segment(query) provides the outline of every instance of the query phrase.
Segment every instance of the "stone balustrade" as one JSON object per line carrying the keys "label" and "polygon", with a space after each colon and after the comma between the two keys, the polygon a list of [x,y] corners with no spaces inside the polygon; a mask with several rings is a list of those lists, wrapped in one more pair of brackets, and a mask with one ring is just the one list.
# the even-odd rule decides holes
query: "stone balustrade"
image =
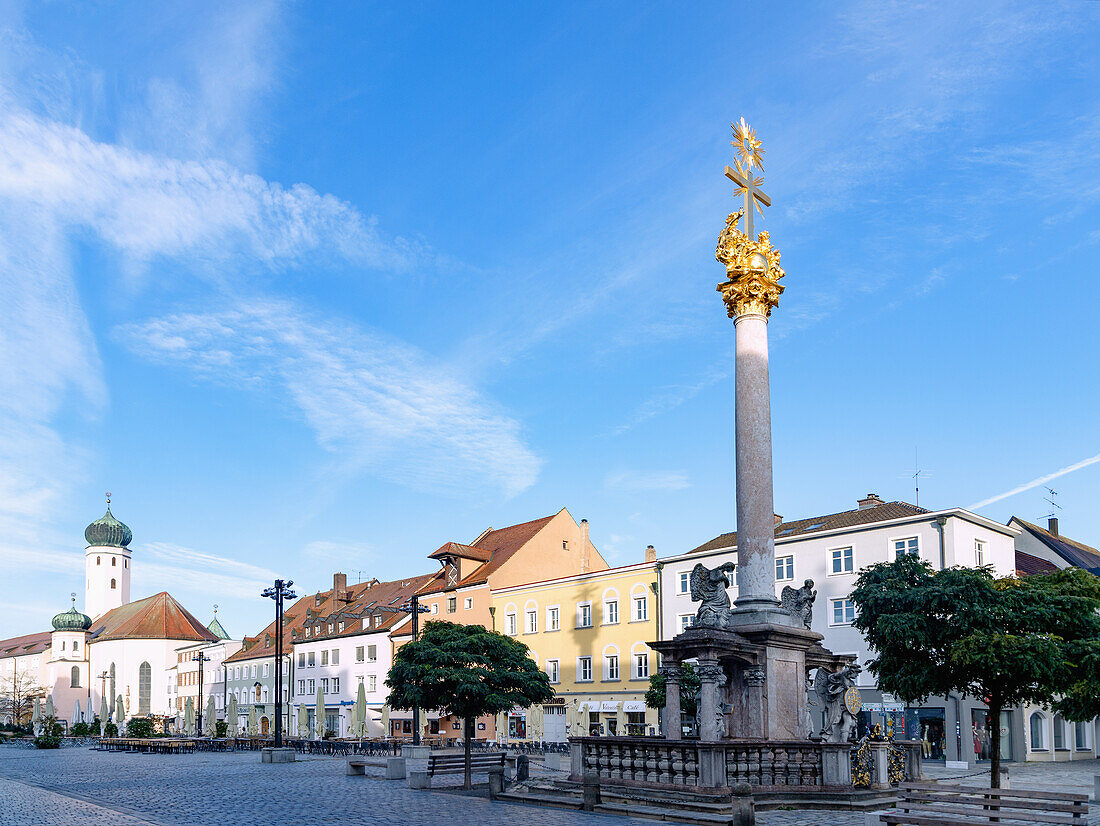
{"label": "stone balustrade", "polygon": [[850,745],[806,741],[733,740],[716,743],[641,737],[571,737],[571,778],[578,781],[586,774],[594,774],[603,779],[628,784],[653,784],[707,788],[724,788],[740,783],[748,783],[754,786],[850,787],[851,783]]}

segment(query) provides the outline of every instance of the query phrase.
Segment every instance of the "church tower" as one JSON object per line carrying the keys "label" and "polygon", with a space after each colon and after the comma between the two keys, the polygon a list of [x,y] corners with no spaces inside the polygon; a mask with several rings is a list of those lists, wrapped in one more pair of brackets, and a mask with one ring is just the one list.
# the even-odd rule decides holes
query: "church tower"
{"label": "church tower", "polygon": [[88,526],[85,531],[85,538],[88,544],[86,551],[86,573],[85,612],[96,620],[105,613],[130,601],[130,569],[131,553],[128,546],[132,539],[131,529],[112,516],[109,506],[110,500],[108,493],[108,507],[105,515]]}

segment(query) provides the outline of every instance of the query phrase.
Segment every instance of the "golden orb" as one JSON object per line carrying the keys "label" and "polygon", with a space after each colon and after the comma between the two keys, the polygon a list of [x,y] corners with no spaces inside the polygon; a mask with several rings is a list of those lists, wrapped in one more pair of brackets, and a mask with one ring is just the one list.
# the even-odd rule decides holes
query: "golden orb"
{"label": "golden orb", "polygon": [[749,270],[755,272],[762,272],[767,273],[769,266],[766,256],[759,252],[753,252],[749,258]]}

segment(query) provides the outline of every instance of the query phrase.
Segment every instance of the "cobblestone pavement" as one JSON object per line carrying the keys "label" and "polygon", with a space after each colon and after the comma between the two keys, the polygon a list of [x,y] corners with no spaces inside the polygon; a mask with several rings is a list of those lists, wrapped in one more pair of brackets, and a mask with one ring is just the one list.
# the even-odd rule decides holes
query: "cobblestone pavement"
{"label": "cobblestone pavement", "polygon": [[[102,753],[83,748],[42,751],[0,747],[0,826],[55,826],[73,824],[96,826],[240,826],[256,824],[306,824],[316,822],[397,826],[446,823],[485,826],[596,826],[647,826],[654,821],[491,802],[482,795],[454,795],[461,777],[438,778],[432,792],[410,790],[403,781],[384,781],[382,766],[368,766],[366,777],[346,777],[343,759],[305,756],[292,765],[261,765],[259,753],[202,753],[190,755],[150,755]],[[1093,774],[1100,773],[1100,760],[1067,764],[1029,764],[1011,767],[1013,786],[1091,792]],[[863,814],[822,811],[773,811],[758,814],[759,826],[864,826]],[[947,778],[971,774],[958,782],[980,785],[989,775],[947,771],[931,766],[928,775]],[[1088,822],[1100,826],[1100,810]]]}

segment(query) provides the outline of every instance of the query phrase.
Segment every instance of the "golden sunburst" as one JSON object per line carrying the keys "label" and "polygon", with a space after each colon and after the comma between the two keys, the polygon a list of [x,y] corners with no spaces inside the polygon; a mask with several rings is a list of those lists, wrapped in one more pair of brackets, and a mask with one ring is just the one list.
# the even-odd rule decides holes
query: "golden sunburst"
{"label": "golden sunburst", "polygon": [[739,122],[731,122],[734,139],[731,143],[735,147],[741,163],[748,171],[754,168],[762,169],[762,157],[765,151],[753,128],[746,124],[743,115]]}

